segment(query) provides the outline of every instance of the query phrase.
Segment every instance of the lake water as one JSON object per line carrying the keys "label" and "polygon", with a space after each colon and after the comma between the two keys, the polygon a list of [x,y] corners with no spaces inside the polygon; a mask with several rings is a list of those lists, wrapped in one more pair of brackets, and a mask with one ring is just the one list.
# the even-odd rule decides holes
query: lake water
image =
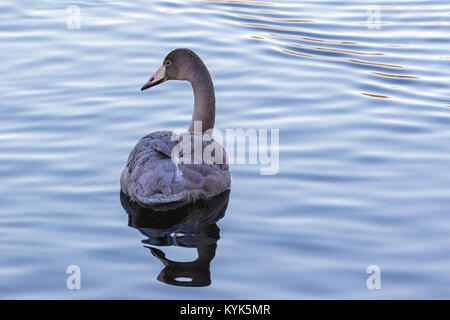
{"label": "lake water", "polygon": [[[447,0],[374,1],[290,1],[213,0],[207,1],[5,1],[0,3],[0,87],[1,105],[0,128],[0,298],[115,299],[172,299],[435,298],[450,298],[450,5]],[[206,232],[195,238],[178,237],[173,229],[161,233],[150,225],[128,216],[121,202],[119,177],[131,150],[139,139],[152,131],[188,127],[194,98],[188,82],[170,81],[141,93],[140,89],[172,49],[185,46],[196,52],[208,66],[215,84],[217,105],[216,128],[279,129],[279,172],[274,175],[261,175],[257,164],[232,164],[232,192],[218,205],[227,209],[222,219],[219,211],[211,213],[205,229],[197,219],[193,225]],[[207,251],[200,287],[174,286],[157,279],[164,267],[160,260],[164,255],[172,261],[194,261],[200,247]],[[381,290],[368,290],[366,283],[369,265],[378,265],[381,271]],[[81,269],[81,290],[68,290],[66,269],[73,264]]]}

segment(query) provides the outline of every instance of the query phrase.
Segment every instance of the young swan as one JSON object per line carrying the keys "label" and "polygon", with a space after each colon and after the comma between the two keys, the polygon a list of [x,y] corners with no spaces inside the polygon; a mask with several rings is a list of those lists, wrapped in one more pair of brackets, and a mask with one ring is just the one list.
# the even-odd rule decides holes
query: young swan
{"label": "young swan", "polygon": [[[231,180],[227,158],[222,146],[209,137],[202,134],[211,132],[214,127],[215,117],[215,100],[214,87],[209,73],[204,63],[195,53],[188,49],[176,49],[167,55],[162,65],[158,70],[142,88],[144,90],[168,80],[185,80],[191,83],[194,94],[194,109],[191,122],[187,134],[180,137],[169,131],[159,131],[151,133],[140,140],[130,154],[127,164],[122,173],[120,181],[122,191],[134,201],[145,207],[151,207],[162,210],[171,209],[201,199],[209,199],[230,188]],[[173,153],[185,160],[177,163],[172,160],[173,149],[178,151]],[[204,157],[205,153],[212,156],[213,160]],[[203,155],[202,159],[194,158],[194,155]],[[197,128],[200,123],[201,129]]]}

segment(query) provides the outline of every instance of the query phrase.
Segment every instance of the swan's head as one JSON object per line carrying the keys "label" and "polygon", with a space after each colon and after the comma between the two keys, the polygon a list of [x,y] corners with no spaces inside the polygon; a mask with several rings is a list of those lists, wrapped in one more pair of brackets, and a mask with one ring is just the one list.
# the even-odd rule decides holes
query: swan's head
{"label": "swan's head", "polygon": [[202,61],[195,53],[188,49],[175,49],[167,55],[159,69],[157,70],[149,80],[140,90],[144,90],[159,84],[168,80],[183,80],[192,81],[196,76],[196,71],[206,68]]}

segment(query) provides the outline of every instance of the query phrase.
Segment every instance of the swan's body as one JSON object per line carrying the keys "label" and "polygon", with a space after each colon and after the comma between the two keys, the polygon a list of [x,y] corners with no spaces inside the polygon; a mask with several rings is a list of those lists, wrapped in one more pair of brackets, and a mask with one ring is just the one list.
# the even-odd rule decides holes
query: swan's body
{"label": "swan's body", "polygon": [[[126,166],[122,173],[120,181],[122,191],[133,200],[144,206],[166,208],[171,208],[202,199],[209,199],[221,193],[229,188],[231,184],[231,179],[225,151],[212,139],[201,139],[204,132],[213,128],[215,117],[215,105],[214,90],[211,78],[205,66],[198,56],[188,49],[178,49],[171,52],[166,58],[163,65],[142,89],[143,90],[167,80],[186,80],[191,82],[194,91],[195,103],[189,134],[180,137],[169,131],[159,131],[151,133],[140,140],[131,152]],[[197,144],[193,140],[200,138],[202,153],[213,142],[216,149],[220,147],[223,155],[218,163],[208,164],[202,159],[196,162],[175,164],[172,160],[172,151],[181,140],[187,138],[192,139],[192,149]],[[201,120],[201,132],[194,131],[194,124]],[[195,150],[190,153],[194,156]]]}

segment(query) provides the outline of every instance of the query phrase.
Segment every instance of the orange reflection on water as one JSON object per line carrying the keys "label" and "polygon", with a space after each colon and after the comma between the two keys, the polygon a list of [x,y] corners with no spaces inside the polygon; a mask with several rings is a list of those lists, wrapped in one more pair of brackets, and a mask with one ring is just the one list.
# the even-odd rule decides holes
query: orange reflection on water
{"label": "orange reflection on water", "polygon": [[371,72],[374,74],[386,77],[399,78],[415,79],[420,78],[417,76],[401,75],[397,75],[381,73],[377,72]]}
{"label": "orange reflection on water", "polygon": [[357,42],[345,41],[341,41],[327,40],[314,38],[297,36],[286,36],[278,34],[272,33],[269,34],[269,36],[279,38],[298,39],[302,40],[318,42],[324,43],[339,44],[344,44],[353,45],[358,44]]}
{"label": "orange reflection on water", "polygon": [[391,44],[386,44],[385,46],[389,47],[398,48],[413,48],[414,46],[407,45]]}
{"label": "orange reflection on water", "polygon": [[286,53],[299,56],[308,57],[314,58],[315,56],[307,54],[304,54],[288,50],[281,49],[281,51]]}
{"label": "orange reflection on water", "polygon": [[376,98],[388,99],[391,97],[383,95],[373,94],[368,93],[360,92],[360,94],[371,97]]}
{"label": "orange reflection on water", "polygon": [[379,63],[365,61],[353,59],[348,59],[348,61],[361,64],[364,64],[378,66],[394,68],[404,68],[404,67],[399,65],[395,65]]}
{"label": "orange reflection on water", "polygon": [[353,54],[358,55],[384,55],[384,53],[372,53],[355,51],[339,49],[332,48],[316,47],[301,45],[302,44],[287,43],[287,45],[304,48],[311,49],[313,49],[325,51],[331,51],[336,52]]}

